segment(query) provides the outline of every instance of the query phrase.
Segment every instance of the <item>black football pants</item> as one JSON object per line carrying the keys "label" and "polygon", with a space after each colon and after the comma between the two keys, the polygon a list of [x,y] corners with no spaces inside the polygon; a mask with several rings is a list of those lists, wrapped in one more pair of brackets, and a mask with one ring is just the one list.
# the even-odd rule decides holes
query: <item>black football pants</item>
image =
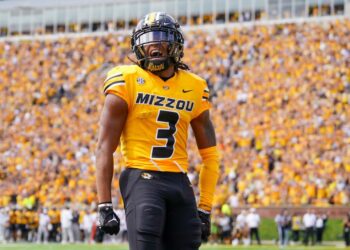
{"label": "black football pants", "polygon": [[127,168],[122,173],[120,177],[120,190],[123,198],[126,216],[128,237],[129,241],[130,250],[198,250],[201,243],[201,229],[194,194],[189,180],[186,174],[180,173],[149,171],[137,169]]}

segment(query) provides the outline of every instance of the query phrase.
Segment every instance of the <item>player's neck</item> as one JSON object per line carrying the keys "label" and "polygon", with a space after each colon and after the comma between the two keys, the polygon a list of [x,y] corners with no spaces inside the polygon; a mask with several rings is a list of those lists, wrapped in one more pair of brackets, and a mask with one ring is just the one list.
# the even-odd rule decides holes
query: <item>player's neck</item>
{"label": "player's neck", "polygon": [[169,68],[163,71],[158,72],[154,72],[154,74],[155,74],[161,78],[165,81],[169,79],[175,75],[175,70],[174,65],[170,65]]}

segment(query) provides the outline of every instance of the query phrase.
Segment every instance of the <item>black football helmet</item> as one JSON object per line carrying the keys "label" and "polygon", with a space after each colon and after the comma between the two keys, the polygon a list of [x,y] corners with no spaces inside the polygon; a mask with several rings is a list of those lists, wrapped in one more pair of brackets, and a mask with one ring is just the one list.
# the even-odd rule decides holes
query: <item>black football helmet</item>
{"label": "black football helmet", "polygon": [[[172,64],[176,65],[181,63],[179,62],[183,56],[183,48],[184,42],[183,35],[180,29],[180,26],[172,16],[162,12],[153,12],[148,14],[141,19],[132,33],[131,42],[131,47],[136,56],[139,65],[146,70],[153,72],[157,72],[165,70]],[[162,43],[167,43],[168,55],[154,55],[156,56],[147,55],[144,46],[150,44],[158,44],[160,47]]]}

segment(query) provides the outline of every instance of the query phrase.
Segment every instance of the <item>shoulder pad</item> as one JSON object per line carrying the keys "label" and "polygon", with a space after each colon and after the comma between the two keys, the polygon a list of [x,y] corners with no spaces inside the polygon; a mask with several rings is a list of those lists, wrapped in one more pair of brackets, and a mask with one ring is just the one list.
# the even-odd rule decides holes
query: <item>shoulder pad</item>
{"label": "shoulder pad", "polygon": [[137,72],[137,66],[135,65],[123,65],[121,66],[117,66],[113,68],[107,73],[107,77],[118,74],[122,74],[124,77],[128,75],[133,74]]}
{"label": "shoulder pad", "polygon": [[201,82],[203,82],[204,85],[206,85],[206,80],[205,80],[201,77],[191,72],[183,70],[180,71],[183,72],[183,73],[188,75],[189,77],[193,78],[193,80]]}

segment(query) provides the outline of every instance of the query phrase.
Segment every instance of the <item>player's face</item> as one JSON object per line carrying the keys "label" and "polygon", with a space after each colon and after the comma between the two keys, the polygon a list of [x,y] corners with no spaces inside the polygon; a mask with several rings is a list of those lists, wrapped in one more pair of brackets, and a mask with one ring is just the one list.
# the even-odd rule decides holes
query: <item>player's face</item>
{"label": "player's face", "polygon": [[147,57],[155,58],[159,58],[166,57],[168,54],[168,43],[166,42],[155,42],[157,43],[152,43],[145,45],[144,46],[144,50]]}

